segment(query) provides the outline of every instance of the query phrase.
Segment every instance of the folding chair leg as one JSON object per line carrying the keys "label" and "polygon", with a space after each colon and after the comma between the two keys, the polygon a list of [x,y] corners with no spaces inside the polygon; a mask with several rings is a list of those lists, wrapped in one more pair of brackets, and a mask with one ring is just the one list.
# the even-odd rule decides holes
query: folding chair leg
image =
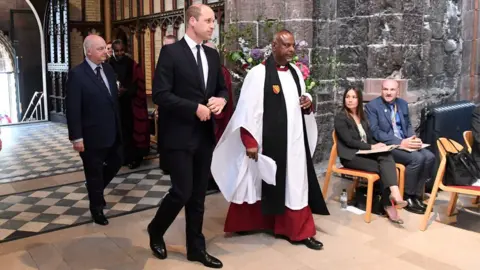
{"label": "folding chair leg", "polygon": [[324,182],[323,189],[322,187],[323,198],[326,199],[327,197],[326,198],[328,191],[329,183],[331,178],[332,172],[332,170],[330,166],[329,167],[327,170]]}
{"label": "folding chair leg", "polygon": [[452,191],[451,196],[449,203],[447,212],[447,216],[451,216],[455,210],[457,201],[458,199],[458,193],[453,192]]}
{"label": "folding chair leg", "polygon": [[[439,187],[439,184],[441,180],[436,179],[430,195],[430,197],[428,201],[427,208],[423,217],[422,221],[420,225],[420,229],[421,231],[425,231],[427,227],[428,221],[433,208],[438,191]],[[444,172],[440,172],[440,168],[438,173],[437,171],[437,178],[443,178]],[[439,165],[442,166],[442,164]],[[445,166],[444,163],[443,166]]]}
{"label": "folding chair leg", "polygon": [[366,207],[366,211],[364,219],[366,223],[370,223],[371,221],[371,212],[372,208],[373,192],[374,182],[369,179],[368,179],[367,198]]}

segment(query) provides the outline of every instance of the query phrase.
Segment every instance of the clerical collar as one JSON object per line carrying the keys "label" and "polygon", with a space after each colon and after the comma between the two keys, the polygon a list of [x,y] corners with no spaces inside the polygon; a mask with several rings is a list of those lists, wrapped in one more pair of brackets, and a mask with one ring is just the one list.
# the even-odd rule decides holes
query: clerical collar
{"label": "clerical collar", "polygon": [[[284,66],[279,66],[281,65],[276,64],[276,67],[277,71],[284,71],[282,72],[288,71],[288,64]],[[266,61],[263,61],[262,64],[265,65],[266,63]]]}

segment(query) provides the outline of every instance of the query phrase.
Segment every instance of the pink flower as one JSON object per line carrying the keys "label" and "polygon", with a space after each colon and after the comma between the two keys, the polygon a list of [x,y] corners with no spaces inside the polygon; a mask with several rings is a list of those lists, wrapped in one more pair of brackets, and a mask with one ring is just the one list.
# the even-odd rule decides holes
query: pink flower
{"label": "pink flower", "polygon": [[308,67],[308,66],[305,65],[300,62],[296,62],[296,65],[300,70],[302,73],[304,81],[305,80],[309,77],[310,73],[310,71]]}

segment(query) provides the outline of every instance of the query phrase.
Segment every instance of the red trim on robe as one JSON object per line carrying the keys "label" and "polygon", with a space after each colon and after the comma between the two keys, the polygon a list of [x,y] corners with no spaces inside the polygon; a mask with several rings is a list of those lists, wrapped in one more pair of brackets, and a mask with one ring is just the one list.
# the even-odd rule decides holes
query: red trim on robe
{"label": "red trim on robe", "polygon": [[215,132],[215,136],[217,141],[218,142],[223,134],[233,114],[233,100],[232,83],[232,79],[230,73],[226,67],[222,65],[222,71],[228,93],[228,100],[223,110],[219,115],[215,115],[214,117],[216,124]]}
{"label": "red trim on robe", "polygon": [[150,148],[150,136],[149,129],[148,112],[146,96],[145,79],[144,74],[140,65],[133,61],[133,76],[132,80],[136,84],[138,88],[135,94],[132,99],[133,121],[133,137],[134,145],[139,148]]}
{"label": "red trim on robe", "polygon": [[251,204],[246,203],[240,204],[231,203],[227,215],[224,228],[224,231],[228,233],[235,232],[240,232],[264,230],[272,230],[277,235],[281,235],[286,237],[292,241],[301,241],[311,237],[315,236],[316,232],[315,225],[310,207],[308,206],[300,210],[292,210],[285,206],[285,212],[281,215],[269,216],[263,215],[261,207],[261,201]]}

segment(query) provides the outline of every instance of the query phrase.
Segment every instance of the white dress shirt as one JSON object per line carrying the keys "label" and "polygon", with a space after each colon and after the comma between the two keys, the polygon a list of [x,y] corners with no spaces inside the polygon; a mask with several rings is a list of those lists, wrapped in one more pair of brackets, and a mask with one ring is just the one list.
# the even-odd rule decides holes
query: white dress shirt
{"label": "white dress shirt", "polygon": [[111,96],[111,92],[110,88],[109,83],[105,74],[103,68],[102,64],[98,65],[94,63],[90,60],[87,58],[85,58],[87,62],[92,69],[95,75],[96,75],[96,68],[99,67],[100,67],[100,73],[103,80],[104,81],[107,88]]}
{"label": "white dress shirt", "polygon": [[[202,64],[204,76],[205,88],[207,87],[208,75],[209,68],[207,59],[203,46],[200,46],[200,53]],[[196,62],[197,62],[197,46],[196,48],[197,43],[186,34],[185,33],[184,38],[192,52]],[[198,44],[201,45],[203,44]]]}

